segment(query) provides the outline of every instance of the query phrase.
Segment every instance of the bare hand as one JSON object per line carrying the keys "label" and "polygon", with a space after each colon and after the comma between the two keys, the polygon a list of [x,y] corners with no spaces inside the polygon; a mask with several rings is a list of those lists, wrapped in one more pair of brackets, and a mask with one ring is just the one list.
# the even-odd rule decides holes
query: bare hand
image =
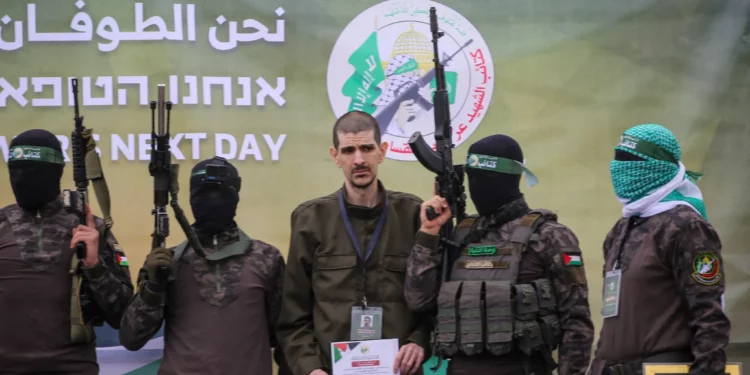
{"label": "bare hand", "polygon": [[78,242],[83,242],[86,246],[86,258],[82,261],[84,266],[88,268],[92,267],[97,264],[99,257],[98,258],[99,240],[99,233],[96,228],[92,213],[89,205],[87,203],[86,208],[86,217],[87,225],[85,226],[79,224],[78,227],[74,228],[72,232],[73,236],[71,240],[70,247],[73,249]]}
{"label": "bare hand", "polygon": [[395,359],[393,370],[396,374],[399,369],[401,375],[412,375],[418,371],[424,359],[424,349],[415,343],[410,343],[401,347]]}
{"label": "bare hand", "polygon": [[320,369],[316,369],[309,373],[308,375],[329,375],[326,372]]}
{"label": "bare hand", "polygon": [[[433,235],[437,235],[440,229],[451,217],[451,213],[450,208],[445,199],[437,195],[436,195],[421,204],[420,212],[421,226],[420,231]],[[427,218],[426,211],[428,207],[432,207],[438,215],[434,220],[430,220]]]}

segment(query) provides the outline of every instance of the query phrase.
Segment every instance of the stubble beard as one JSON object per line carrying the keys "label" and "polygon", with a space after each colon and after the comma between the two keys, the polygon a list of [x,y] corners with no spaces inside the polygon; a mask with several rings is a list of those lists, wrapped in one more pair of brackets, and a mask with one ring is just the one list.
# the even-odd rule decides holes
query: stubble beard
{"label": "stubble beard", "polygon": [[371,186],[374,181],[375,181],[376,177],[377,176],[371,176],[373,177],[369,179],[369,181],[362,183],[356,183],[354,175],[350,180],[351,185],[355,188],[357,189],[364,190]]}

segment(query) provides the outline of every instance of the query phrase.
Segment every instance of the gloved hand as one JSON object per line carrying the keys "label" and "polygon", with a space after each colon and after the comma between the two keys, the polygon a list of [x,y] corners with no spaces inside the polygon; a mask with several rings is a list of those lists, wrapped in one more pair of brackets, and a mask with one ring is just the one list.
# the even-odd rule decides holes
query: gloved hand
{"label": "gloved hand", "polygon": [[165,284],[167,280],[159,279],[159,267],[165,266],[171,274],[173,253],[169,249],[163,248],[155,248],[147,255],[145,264],[147,269],[149,281],[156,284]]}

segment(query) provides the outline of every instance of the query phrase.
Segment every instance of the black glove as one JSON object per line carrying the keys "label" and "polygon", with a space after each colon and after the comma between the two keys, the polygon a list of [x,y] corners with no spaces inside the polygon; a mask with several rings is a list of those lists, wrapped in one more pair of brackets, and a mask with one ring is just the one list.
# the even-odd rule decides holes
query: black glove
{"label": "black glove", "polygon": [[161,267],[166,267],[169,272],[164,274],[168,276],[172,268],[172,260],[173,254],[169,249],[163,248],[155,248],[147,255],[145,264],[147,269],[149,280],[151,283],[165,285],[167,280],[166,278],[162,279],[159,278],[161,273],[159,269]]}

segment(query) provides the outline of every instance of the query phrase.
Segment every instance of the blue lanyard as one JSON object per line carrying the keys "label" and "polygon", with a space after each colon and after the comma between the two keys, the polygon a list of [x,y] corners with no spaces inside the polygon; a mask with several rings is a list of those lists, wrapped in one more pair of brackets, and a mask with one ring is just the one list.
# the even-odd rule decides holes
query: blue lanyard
{"label": "blue lanyard", "polygon": [[364,262],[369,258],[372,253],[383,228],[387,214],[388,208],[388,196],[386,195],[383,210],[381,214],[375,230],[367,246],[366,254],[363,254],[361,247],[348,215],[345,205],[343,195],[343,189],[339,191],[338,198],[341,213],[345,226],[353,245],[357,251],[359,258]]}

